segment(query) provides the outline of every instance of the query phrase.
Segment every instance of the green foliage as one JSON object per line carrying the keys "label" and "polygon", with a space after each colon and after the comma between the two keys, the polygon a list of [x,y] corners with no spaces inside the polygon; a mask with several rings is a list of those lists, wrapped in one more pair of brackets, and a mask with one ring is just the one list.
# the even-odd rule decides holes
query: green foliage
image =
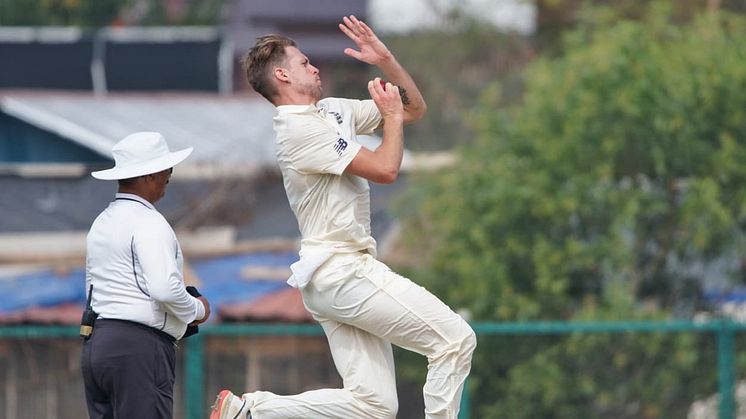
{"label": "green foliage", "polygon": [[[715,342],[711,335],[693,333],[615,334],[576,334],[549,341],[524,343],[519,356],[509,356],[502,360],[494,360],[483,351],[477,362],[502,363],[500,367],[506,371],[506,379],[483,378],[485,385],[479,391],[482,400],[496,400],[485,406],[481,403],[479,417],[520,419],[525,418],[632,418],[641,419],[686,417],[690,403],[694,398],[710,394],[715,388]],[[622,283],[607,288],[601,305],[588,303],[575,315],[574,320],[660,320],[665,316],[662,312],[639,310]],[[486,394],[482,389],[495,389],[497,383],[500,390],[492,395]],[[498,341],[492,341],[491,345],[504,346]]]}
{"label": "green foliage", "polygon": [[[743,18],[706,15],[685,26],[673,26],[667,16],[653,14],[645,22],[622,22],[592,31],[581,29],[568,36],[562,58],[537,60],[526,73],[524,103],[510,110],[498,110],[500,94],[498,86],[485,89],[474,113],[475,144],[463,148],[459,164],[451,171],[419,181],[410,204],[419,211],[408,216],[409,236],[423,254],[428,267],[413,276],[457,308],[469,308],[476,320],[506,321],[548,319],[655,319],[690,315],[701,305],[700,288],[714,271],[736,282],[745,275],[738,257],[744,250],[746,219],[746,29]],[[496,340],[482,340],[475,363],[476,417],[503,418],[650,418],[683,417],[690,401],[712,390],[713,361],[702,340],[688,335],[587,336],[583,335],[543,343],[527,342],[506,348]]]}
{"label": "green foliage", "polygon": [[598,0],[534,0],[537,10],[537,24],[536,43],[545,55],[555,53],[561,48],[562,34],[569,29],[580,27],[604,28],[621,20],[645,21],[652,13],[658,13],[665,9],[665,17],[673,22],[681,23],[690,22],[703,12],[723,10],[735,13],[746,13],[746,2],[739,0],[630,0],[619,1]]}
{"label": "green foliage", "polygon": [[[691,296],[677,294],[682,278],[702,280],[690,266],[694,263],[709,264],[724,255],[740,253],[746,216],[746,166],[742,165],[746,125],[746,45],[742,20],[705,20],[683,29],[659,23],[622,23],[594,34],[576,33],[563,60],[538,60],[526,74],[527,89],[522,106],[508,111],[496,111],[495,94],[487,89],[475,112],[476,144],[463,150],[459,166],[440,176],[430,177],[418,187],[422,199],[420,211],[410,221],[430,245],[434,272],[457,304],[472,307],[479,318],[496,320],[511,319],[564,318],[575,311],[578,300],[601,291],[604,281],[616,279],[632,282],[636,292],[669,308]],[[456,279],[480,280],[472,288],[449,287]],[[498,302],[476,303],[497,296]],[[740,265],[730,273],[740,275]]]}
{"label": "green foliage", "polygon": [[0,25],[15,26],[79,26],[96,27],[105,26],[111,23],[117,15],[124,2],[123,0],[5,0],[0,3]]}
{"label": "green foliage", "polygon": [[76,26],[92,28],[108,26],[114,24],[137,25],[213,25],[218,23],[223,0],[189,0],[182,11],[171,16],[166,13],[164,3],[158,0],[3,0],[0,3],[0,25],[13,26]]}

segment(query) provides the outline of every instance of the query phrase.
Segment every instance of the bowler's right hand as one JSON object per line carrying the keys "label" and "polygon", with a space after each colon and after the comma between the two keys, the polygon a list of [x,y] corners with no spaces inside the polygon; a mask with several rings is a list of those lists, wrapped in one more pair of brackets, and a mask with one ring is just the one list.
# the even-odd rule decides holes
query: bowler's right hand
{"label": "bowler's right hand", "polygon": [[377,77],[373,80],[369,81],[368,86],[369,93],[379,110],[384,121],[392,120],[397,120],[403,123],[403,114],[404,110],[400,94],[398,87],[390,83],[382,84],[381,79]]}

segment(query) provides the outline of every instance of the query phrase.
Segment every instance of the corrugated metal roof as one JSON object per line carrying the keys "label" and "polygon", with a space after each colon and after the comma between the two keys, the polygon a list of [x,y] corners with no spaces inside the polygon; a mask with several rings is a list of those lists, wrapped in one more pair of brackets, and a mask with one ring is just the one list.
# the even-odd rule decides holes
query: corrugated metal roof
{"label": "corrugated metal roof", "polygon": [[111,94],[104,96],[97,96],[91,93],[51,92],[0,92],[0,110],[26,122],[69,139],[106,157],[111,157],[110,149],[116,142],[132,132],[148,130],[162,132],[172,149],[179,149],[191,146],[195,147],[194,154],[181,166],[215,166],[246,169],[258,169],[276,166],[274,133],[272,127],[272,119],[275,113],[274,107],[262,99],[250,95],[222,96],[215,94]]}

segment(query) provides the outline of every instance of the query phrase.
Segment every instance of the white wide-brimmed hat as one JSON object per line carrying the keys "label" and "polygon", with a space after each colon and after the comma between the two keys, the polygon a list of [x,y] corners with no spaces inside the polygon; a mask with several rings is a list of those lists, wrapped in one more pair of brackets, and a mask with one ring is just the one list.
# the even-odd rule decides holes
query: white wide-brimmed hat
{"label": "white wide-brimmed hat", "polygon": [[114,145],[112,151],[115,162],[115,167],[90,173],[95,178],[105,180],[114,180],[127,179],[159,172],[171,168],[188,157],[194,149],[191,147],[171,153],[163,136],[156,132],[138,132],[129,135]]}

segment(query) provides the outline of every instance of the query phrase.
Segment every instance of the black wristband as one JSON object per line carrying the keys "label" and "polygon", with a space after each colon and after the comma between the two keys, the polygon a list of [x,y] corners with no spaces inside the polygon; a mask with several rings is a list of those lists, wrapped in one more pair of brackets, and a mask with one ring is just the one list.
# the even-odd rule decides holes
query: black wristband
{"label": "black wristband", "polygon": [[186,290],[188,294],[196,298],[201,297],[202,295],[197,289],[196,287],[192,286],[186,286]]}

